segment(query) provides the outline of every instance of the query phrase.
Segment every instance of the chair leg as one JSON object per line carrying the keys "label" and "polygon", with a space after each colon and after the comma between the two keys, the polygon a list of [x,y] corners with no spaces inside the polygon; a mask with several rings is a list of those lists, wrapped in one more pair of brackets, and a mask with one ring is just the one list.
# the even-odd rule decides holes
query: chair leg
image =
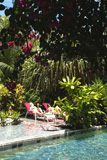
{"label": "chair leg", "polygon": [[27,110],[25,117],[26,118],[29,112]]}
{"label": "chair leg", "polygon": [[49,123],[49,120],[47,116],[47,123]]}
{"label": "chair leg", "polygon": [[36,122],[36,118],[37,120],[36,112],[35,114],[35,124]]}

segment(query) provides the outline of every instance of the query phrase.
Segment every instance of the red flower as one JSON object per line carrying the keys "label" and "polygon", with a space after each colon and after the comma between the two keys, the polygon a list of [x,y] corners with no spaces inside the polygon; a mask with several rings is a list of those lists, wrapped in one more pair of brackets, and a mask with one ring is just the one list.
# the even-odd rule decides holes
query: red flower
{"label": "red flower", "polygon": [[66,35],[62,35],[63,39],[66,40]]}
{"label": "red flower", "polygon": [[91,76],[93,76],[93,74],[92,70],[89,70],[90,77]]}
{"label": "red flower", "polygon": [[14,41],[10,41],[8,44],[9,47],[12,48],[14,48],[12,47],[16,44],[15,43]]}
{"label": "red flower", "polygon": [[35,38],[36,40],[39,39],[39,35],[36,35]]}
{"label": "red flower", "polygon": [[28,42],[28,47],[30,51],[30,53],[33,47],[32,42]]}
{"label": "red flower", "polygon": [[28,39],[30,39],[30,40],[34,38],[35,36],[35,32],[34,31],[30,31],[30,34],[28,35]]}
{"label": "red flower", "polygon": [[25,54],[26,55],[27,55],[29,51],[28,48],[24,45],[22,49],[22,50]]}
{"label": "red flower", "polygon": [[[16,0],[19,6],[23,8],[28,8],[29,7],[31,3],[27,0]],[[27,1],[28,1],[28,2],[27,3]]]}
{"label": "red flower", "polygon": [[31,53],[31,51],[33,47],[32,42],[28,42],[28,44],[24,45],[22,49],[22,50],[25,54],[26,56],[30,51]]}
{"label": "red flower", "polygon": [[18,34],[15,34],[15,38],[19,37],[18,36]]}

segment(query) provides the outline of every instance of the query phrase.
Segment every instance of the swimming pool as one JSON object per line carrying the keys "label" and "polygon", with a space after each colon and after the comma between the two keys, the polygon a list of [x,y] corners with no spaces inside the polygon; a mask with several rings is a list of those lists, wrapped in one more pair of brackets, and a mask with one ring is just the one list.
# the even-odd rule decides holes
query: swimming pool
{"label": "swimming pool", "polygon": [[36,144],[32,145],[25,146],[23,147],[17,148],[10,150],[1,151],[0,154],[0,160],[5,160],[3,159],[10,160],[107,160],[107,130],[105,127],[105,129],[88,132],[87,132],[80,134],[76,134],[69,137],[57,139],[58,140],[52,140]]}

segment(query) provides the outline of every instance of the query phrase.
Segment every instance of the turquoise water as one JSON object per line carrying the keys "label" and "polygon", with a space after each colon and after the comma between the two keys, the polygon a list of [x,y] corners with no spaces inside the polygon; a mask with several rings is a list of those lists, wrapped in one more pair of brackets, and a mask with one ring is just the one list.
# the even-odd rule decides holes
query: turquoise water
{"label": "turquoise water", "polygon": [[14,149],[10,150],[2,151],[0,153],[0,160],[43,160],[107,160],[107,129],[102,129],[104,130],[99,130],[86,133],[79,134],[71,136],[66,138],[62,138],[55,140],[44,142],[39,144],[30,145]]}

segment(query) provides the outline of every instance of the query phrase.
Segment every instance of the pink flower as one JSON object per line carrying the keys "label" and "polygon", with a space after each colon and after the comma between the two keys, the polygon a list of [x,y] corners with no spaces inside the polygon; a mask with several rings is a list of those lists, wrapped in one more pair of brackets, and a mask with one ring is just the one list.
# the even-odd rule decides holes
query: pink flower
{"label": "pink flower", "polygon": [[65,41],[66,39],[66,35],[62,35],[62,36],[64,39]]}
{"label": "pink flower", "polygon": [[27,55],[29,51],[28,48],[24,45],[22,49],[22,50],[25,54],[26,55]]}
{"label": "pink flower", "polygon": [[39,39],[39,35],[36,35],[35,38],[36,40]]}
{"label": "pink flower", "polygon": [[19,37],[18,36],[18,34],[15,34],[15,38]]}
{"label": "pink flower", "polygon": [[28,35],[28,39],[30,39],[30,40],[34,38],[35,38],[35,32],[34,31],[30,31],[30,34]]}
{"label": "pink flower", "polygon": [[31,52],[33,47],[32,42],[28,42],[28,44],[25,44],[22,49],[22,50],[25,54],[26,55],[30,52]]}
{"label": "pink flower", "polygon": [[29,7],[31,3],[30,4],[29,0],[16,0],[19,6],[23,8],[29,8]]}
{"label": "pink flower", "polygon": [[33,47],[32,42],[28,42],[28,47],[30,51],[30,53]]}
{"label": "pink flower", "polygon": [[91,76],[93,76],[93,74],[92,70],[89,70],[90,77]]}
{"label": "pink flower", "polygon": [[0,41],[0,46],[2,46],[2,43]]}
{"label": "pink flower", "polygon": [[89,73],[92,73],[92,70],[89,70]]}
{"label": "pink flower", "polygon": [[15,43],[14,41],[10,41],[8,44],[9,47],[12,48],[14,48],[12,47],[16,44]]}

